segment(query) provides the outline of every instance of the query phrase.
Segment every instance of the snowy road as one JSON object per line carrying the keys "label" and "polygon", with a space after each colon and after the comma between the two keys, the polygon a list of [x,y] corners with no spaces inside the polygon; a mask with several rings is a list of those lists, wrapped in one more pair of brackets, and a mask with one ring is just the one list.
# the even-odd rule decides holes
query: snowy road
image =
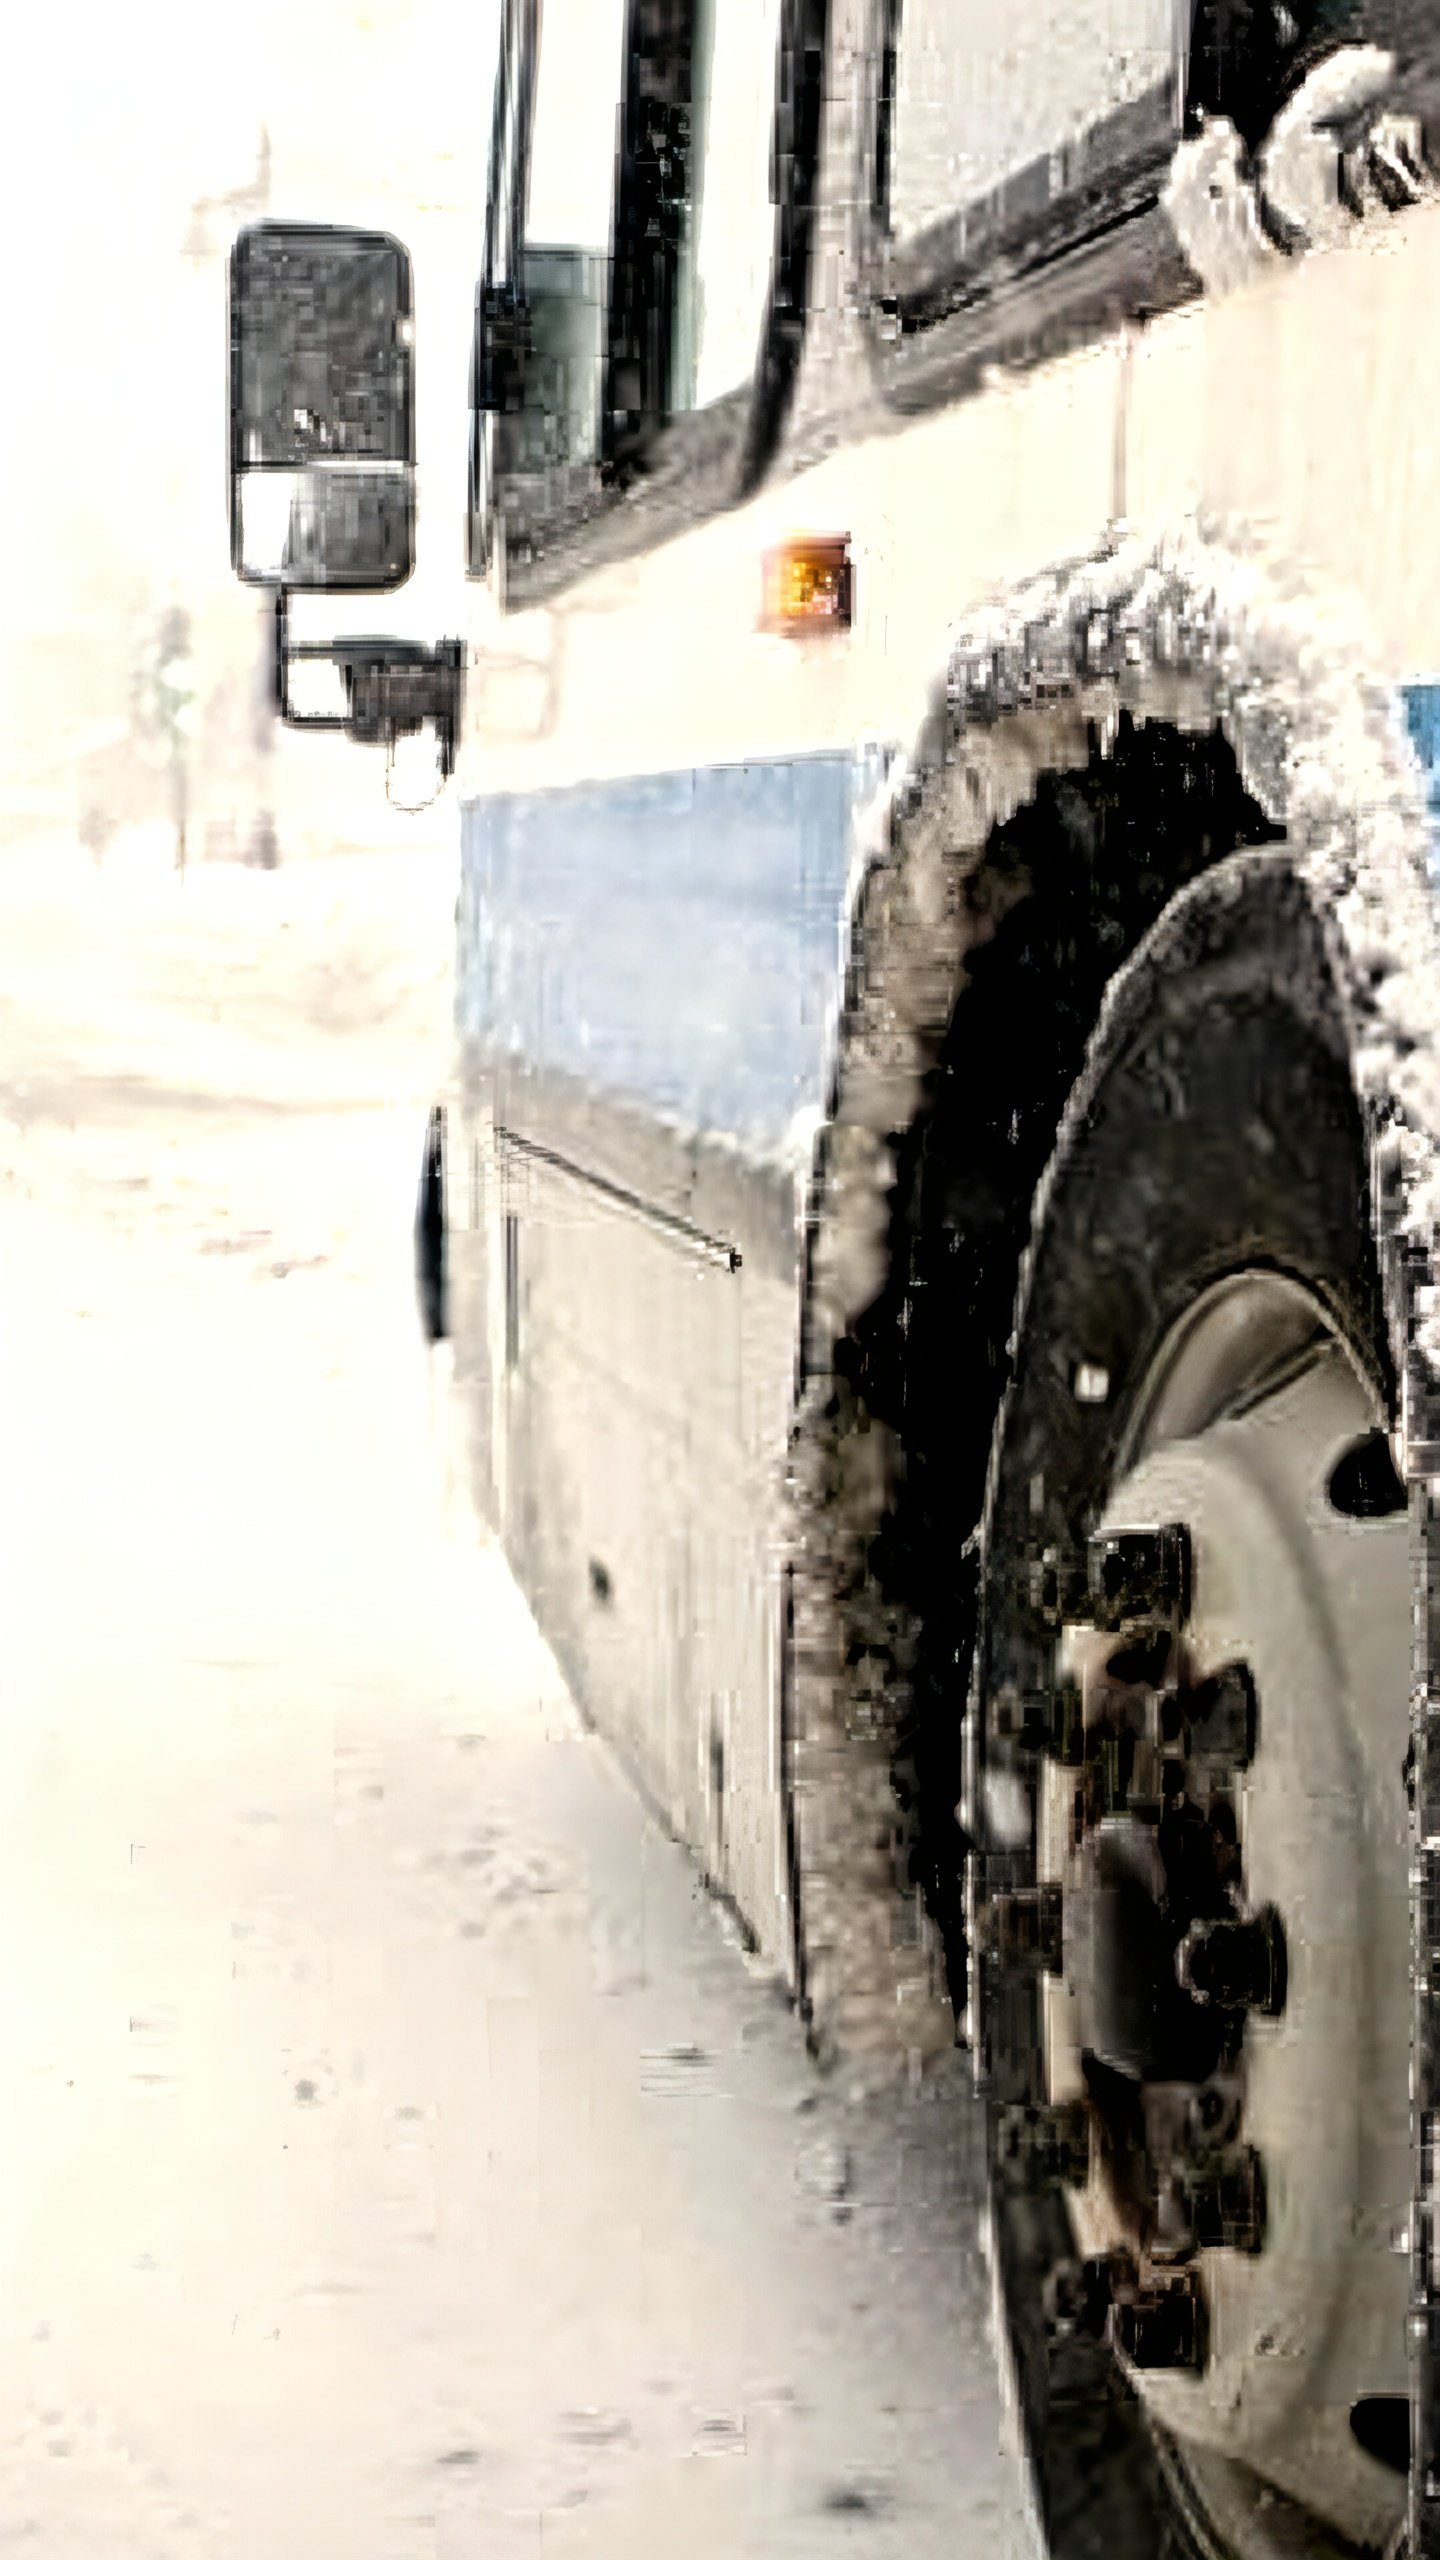
{"label": "snowy road", "polygon": [[814,2076],[783,2000],[741,1960],[680,1854],[654,1831],[573,1711],[501,1564],[464,1523],[415,1325],[408,1231],[425,1100],[444,1046],[449,877],[426,855],[407,886],[391,863],[121,884],[10,861],[0,882],[0,1612],[3,2262],[0,2266],[0,2549],[52,2560],[475,2560],[825,2555],[989,2560],[1027,2547],[991,2369],[975,2229],[976,2125],[959,2084],[863,2103]]}

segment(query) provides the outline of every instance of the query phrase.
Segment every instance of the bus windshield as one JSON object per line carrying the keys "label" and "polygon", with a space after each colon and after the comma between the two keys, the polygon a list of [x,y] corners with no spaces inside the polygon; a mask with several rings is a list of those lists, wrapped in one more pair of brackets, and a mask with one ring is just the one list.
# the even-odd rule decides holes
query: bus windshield
{"label": "bus windshield", "polygon": [[[746,383],[754,370],[768,287],[774,227],[770,164],[781,0],[754,0],[745,8],[695,0],[688,23],[688,61],[676,89],[688,102],[678,127],[680,146],[671,165],[678,194],[667,213],[675,243],[673,315],[663,406],[670,416],[706,406]],[[546,0],[540,12],[525,247],[548,274],[547,252],[601,259],[613,254],[617,160],[628,84],[643,76],[628,58],[626,0]]]}
{"label": "bus windshield", "polygon": [[540,23],[529,175],[526,245],[607,254],[610,249],[615,178],[618,104],[622,87],[626,0],[544,0]]}

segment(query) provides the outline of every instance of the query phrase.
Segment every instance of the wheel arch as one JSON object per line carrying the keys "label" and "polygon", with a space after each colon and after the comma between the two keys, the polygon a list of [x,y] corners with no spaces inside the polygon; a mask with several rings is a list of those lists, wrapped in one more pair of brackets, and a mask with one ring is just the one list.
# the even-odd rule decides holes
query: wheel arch
{"label": "wheel arch", "polygon": [[[1125,544],[1036,581],[962,632],[935,684],[917,743],[870,817],[852,878],[849,967],[836,1031],[829,1115],[817,1149],[808,1207],[798,1394],[791,1444],[786,1759],[801,1988],[816,2048],[889,2062],[951,2043],[960,1983],[959,1729],[984,1496],[1013,1315],[1067,1112],[1083,1109],[1085,1060],[1138,1002],[1151,929],[1184,934],[1185,890],[1243,847],[1278,842],[1318,927],[1341,1042],[1366,1132],[1386,1323],[1412,1482],[1440,1475],[1440,1321],[1431,1313],[1440,1176],[1440,972],[1421,781],[1386,690],[1346,630],[1343,606],[1283,572],[1243,533],[1185,527],[1157,545]],[[973,1517],[945,1521],[956,1588],[941,1608],[923,1478],[923,1315],[914,1272],[928,1149],[955,1076],[956,1028],[985,982],[986,960],[1045,862],[1061,942],[1094,885],[1086,836],[1118,826],[1114,875],[1168,791],[1183,838],[1068,972],[1057,942],[1049,982],[1071,1011],[1047,1094],[1024,1093],[1023,1041],[1015,1039],[985,1102],[993,1139],[1015,1090],[1015,1145],[991,1150],[956,1223],[990,1297],[976,1354],[990,1372],[951,1414]],[[936,1713],[937,1622],[950,1678],[949,1713]]]}

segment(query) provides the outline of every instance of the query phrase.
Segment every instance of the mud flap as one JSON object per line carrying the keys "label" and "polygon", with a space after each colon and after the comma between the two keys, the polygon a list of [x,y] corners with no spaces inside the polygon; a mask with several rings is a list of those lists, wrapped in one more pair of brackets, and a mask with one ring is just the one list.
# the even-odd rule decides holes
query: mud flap
{"label": "mud flap", "polygon": [[445,1209],[445,1110],[437,1105],[430,1112],[425,1141],[415,1223],[416,1279],[421,1322],[426,1341],[432,1345],[446,1339],[449,1333]]}
{"label": "mud flap", "polygon": [[1436,1993],[1440,1980],[1440,1697],[1434,1670],[1440,1639],[1440,1478],[1432,1476],[1416,1489],[1414,1499],[1431,1670],[1427,1682],[1417,1683],[1412,1723],[1416,1792],[1416,1843],[1411,1878],[1415,2019],[1413,2035],[1413,2109],[1417,2128],[1412,2236],[1412,2350],[1416,2359],[1412,2400],[1410,2520],[1411,2550],[1423,2560],[1440,2556],[1440,2430],[1437,2426],[1437,2379],[1440,2375],[1440,2030],[1437,2026]]}
{"label": "mud flap", "polygon": [[[1409,2241],[1412,2378],[1408,2544],[1396,2560],[1440,2560],[1440,2014],[1440,1577],[1440,1386],[1419,1342],[1421,1324],[1433,1320],[1435,1277],[1433,1255],[1407,1231],[1404,1139],[1377,1153],[1374,1212],[1393,1336],[1405,1344],[1401,1420],[1414,1556],[1415,1618],[1410,1740],[1412,2041],[1411,2098],[1413,2191]],[[1393,708],[1424,778],[1431,891],[1440,890],[1440,684],[1429,682],[1405,685]]]}
{"label": "mud flap", "polygon": [[[1411,2110],[1413,2191],[1409,2242],[1412,2375],[1408,2560],[1440,2560],[1440,2220],[1440,1803],[1440,1398],[1416,1359],[1405,1375],[1403,1424],[1415,1561],[1415,1671],[1411,1707],[1412,1850],[1410,1875],[1412,1996]],[[1397,1247],[1388,1258],[1397,1265],[1401,1301],[1414,1309],[1430,1275],[1427,1257]]]}

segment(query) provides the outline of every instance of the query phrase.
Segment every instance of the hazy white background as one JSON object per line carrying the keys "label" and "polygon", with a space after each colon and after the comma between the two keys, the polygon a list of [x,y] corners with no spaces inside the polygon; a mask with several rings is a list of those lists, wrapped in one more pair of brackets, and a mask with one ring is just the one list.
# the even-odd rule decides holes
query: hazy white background
{"label": "hazy white background", "polygon": [[262,122],[271,134],[273,215],[385,222],[405,239],[416,259],[422,554],[415,584],[387,604],[384,626],[434,638],[461,626],[468,318],[479,263],[498,0],[385,0],[367,9],[335,0],[262,0],[238,14],[158,0],[118,10],[85,0],[76,6],[23,12],[7,38],[8,109],[0,175],[6,254],[8,343],[0,446],[7,502],[0,660],[0,794],[64,807],[64,760],[96,722],[124,713],[127,618],[175,594],[209,630],[211,651],[246,646],[258,609],[229,579],[224,495],[225,259],[238,217],[222,207],[196,227],[191,208],[252,183]]}

